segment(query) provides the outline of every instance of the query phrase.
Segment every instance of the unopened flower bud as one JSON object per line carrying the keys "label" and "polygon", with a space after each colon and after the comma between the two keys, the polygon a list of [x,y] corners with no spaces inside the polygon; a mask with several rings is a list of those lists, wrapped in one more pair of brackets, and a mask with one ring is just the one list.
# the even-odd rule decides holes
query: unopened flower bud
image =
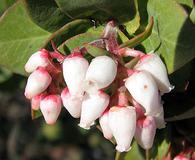
{"label": "unopened flower bud", "polygon": [[69,56],[64,60],[63,65],[63,75],[66,83],[68,87],[69,91],[72,96],[80,96],[82,95],[84,91],[83,89],[84,81],[86,73],[87,70],[89,65],[87,60],[80,54],[78,53],[77,55],[76,53]]}
{"label": "unopened flower bud", "polygon": [[92,95],[86,94],[84,97],[82,105],[81,116],[80,122],[79,126],[86,129],[89,129],[92,124],[93,126],[94,121],[102,115],[102,114],[105,110],[109,103],[109,96],[105,93],[101,91],[99,91],[95,94],[90,94]]}
{"label": "unopened flower bud", "polygon": [[40,67],[36,70],[29,76],[25,90],[25,95],[28,99],[32,99],[35,96],[41,93],[47,89],[47,88],[50,84],[52,80],[52,79],[48,72],[43,68]]}
{"label": "unopened flower bud", "polygon": [[135,136],[134,136],[138,144],[144,149],[150,149],[152,147],[156,131],[156,127],[155,120],[153,117],[149,116],[148,117],[139,119],[137,120]]}
{"label": "unopened flower bud", "polygon": [[41,51],[36,52],[33,54],[31,56],[28,60],[26,64],[25,65],[25,71],[29,73],[33,72],[34,71],[39,67],[44,67],[48,66],[49,62],[49,54],[47,50],[43,49],[39,50]]}
{"label": "unopened flower bud", "polygon": [[106,139],[111,139],[113,135],[112,136],[112,132],[109,126],[109,112],[107,111],[105,111],[99,119],[99,121],[103,134]]}
{"label": "unopened flower bud", "polygon": [[143,106],[146,112],[145,115],[154,115],[158,113],[159,112],[160,104],[160,98],[155,80],[153,78],[150,74],[150,73],[143,71],[136,71],[129,77],[128,77],[125,83],[125,85],[128,90],[132,96],[137,102]]}
{"label": "unopened flower bud", "polygon": [[34,110],[39,110],[40,106],[40,101],[47,95],[44,93],[42,93],[38,95],[33,97],[31,100],[31,108]]}
{"label": "unopened flower bud", "polygon": [[99,56],[95,58],[94,58],[90,64],[86,74],[86,81],[87,83],[86,90],[90,92],[90,90],[96,90],[96,91],[100,89],[104,88],[108,86],[112,83],[115,78],[117,71],[117,65],[115,61],[111,58],[107,56]]}
{"label": "unopened flower bud", "polygon": [[48,95],[50,96],[46,96],[43,100],[42,99],[40,105],[40,109],[42,113],[47,124],[54,124],[56,121],[60,113],[62,104],[61,103],[61,97],[57,95]]}
{"label": "unopened flower bud", "polygon": [[126,152],[130,150],[131,146],[131,142],[133,138],[135,132],[136,124],[136,115],[134,107],[130,107],[112,107],[109,111],[109,125],[113,135],[117,143],[116,149],[120,152]]}
{"label": "unopened flower bud", "polygon": [[81,113],[82,99],[81,97],[76,97],[71,95],[68,89],[69,88],[65,88],[62,92],[61,95],[62,101],[64,106],[71,115],[71,116],[75,118],[79,118]]}
{"label": "unopened flower bud", "polygon": [[166,68],[164,64],[160,58],[157,54],[149,54],[141,57],[140,61],[138,62],[134,68],[137,70],[143,70],[149,72],[154,78],[156,82],[161,93],[162,94],[170,92],[173,88],[172,84],[171,86],[168,77]]}

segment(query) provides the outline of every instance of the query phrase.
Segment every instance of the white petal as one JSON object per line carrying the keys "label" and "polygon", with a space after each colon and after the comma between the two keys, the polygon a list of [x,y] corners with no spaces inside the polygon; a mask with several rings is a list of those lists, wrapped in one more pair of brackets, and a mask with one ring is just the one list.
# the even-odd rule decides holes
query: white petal
{"label": "white petal", "polygon": [[83,89],[84,81],[87,69],[88,69],[88,65],[89,65],[87,60],[80,55],[75,55],[77,56],[70,56],[65,59],[63,63],[63,75],[66,83],[68,87],[69,91],[72,96],[79,96],[83,94]]}
{"label": "white petal", "polygon": [[155,120],[153,117],[149,116],[148,117],[137,120],[135,136],[135,138],[139,145],[144,149],[150,149],[152,147],[156,131],[156,127]]}
{"label": "white petal", "polygon": [[149,72],[154,77],[159,89],[161,93],[162,94],[170,92],[173,88],[173,86],[171,86],[169,81],[166,68],[164,64],[160,58],[157,54],[147,54],[149,55],[144,55],[136,65],[135,68],[137,70],[143,70]]}
{"label": "white petal", "polygon": [[40,106],[40,102],[46,95],[43,93],[42,93],[38,95],[33,97],[31,100],[31,108],[34,110],[39,110]]}
{"label": "white petal", "polygon": [[94,58],[90,64],[86,74],[86,78],[87,84],[88,85],[87,89],[90,90],[90,88],[94,89],[95,88],[96,90],[104,88],[110,85],[114,80],[116,76],[117,70],[117,65],[115,61],[111,58],[107,56],[99,56],[95,58]]}
{"label": "white petal", "polygon": [[47,51],[44,49],[43,49],[39,51],[34,53],[35,54],[30,55],[32,56],[30,57],[25,65],[25,71],[29,73],[30,73],[34,71],[39,67],[46,67],[49,63],[49,58],[48,60],[49,55],[48,51]]}
{"label": "white petal", "polygon": [[155,115],[154,114],[154,118],[156,123],[157,128],[160,129],[165,128],[166,123],[164,119],[164,111],[163,106],[161,106],[158,113]]}
{"label": "white petal", "polygon": [[160,97],[156,83],[152,76],[147,72],[143,71],[136,71],[129,77],[128,77],[125,83],[125,85],[128,90],[132,96],[137,102],[143,106],[146,112],[145,114],[148,115],[154,115],[159,112],[160,104]]}
{"label": "white petal", "polygon": [[25,95],[28,99],[32,99],[35,96],[41,93],[47,89],[47,88],[50,84],[51,83],[52,79],[48,72],[43,68],[39,68],[33,72],[29,77],[27,81],[27,84],[25,90]]}
{"label": "white petal", "polygon": [[109,126],[109,119],[108,115],[109,117],[109,113],[107,110],[106,112],[102,114],[102,115],[99,119],[99,121],[103,134],[106,139],[111,139],[112,137],[112,132]]}
{"label": "white petal", "polygon": [[134,107],[112,107],[109,111],[109,125],[115,139],[117,143],[116,149],[120,152],[127,152],[131,147],[131,142],[133,138],[135,132],[136,124],[136,115]]}
{"label": "white petal", "polygon": [[78,97],[72,96],[71,95],[68,89],[68,88],[66,88],[62,91],[61,95],[62,101],[64,106],[71,115],[72,116],[75,118],[79,118],[81,113],[82,99],[82,97]]}
{"label": "white petal", "polygon": [[109,96],[105,93],[101,91],[99,91],[95,94],[91,95],[86,94],[84,97],[82,105],[81,116],[80,122],[79,126],[86,129],[89,129],[92,124],[93,124],[96,119],[100,117],[105,110],[109,103]]}
{"label": "white petal", "polygon": [[42,100],[41,101],[40,105],[40,109],[42,113],[47,124],[54,124],[56,121],[60,113],[62,104],[61,105],[61,100],[60,96],[56,95],[50,95],[46,97]]}

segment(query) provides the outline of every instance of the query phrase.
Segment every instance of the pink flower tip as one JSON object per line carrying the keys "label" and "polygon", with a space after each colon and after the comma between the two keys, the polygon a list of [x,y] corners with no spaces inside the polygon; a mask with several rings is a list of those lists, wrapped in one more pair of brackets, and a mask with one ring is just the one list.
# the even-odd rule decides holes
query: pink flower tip
{"label": "pink flower tip", "polygon": [[26,86],[24,96],[25,94],[26,98],[31,99],[35,96],[36,96],[46,90],[47,88],[50,84],[52,80],[51,76],[49,74],[44,68],[40,67],[32,73],[29,77],[27,81],[27,85]]}
{"label": "pink flower tip", "polygon": [[48,66],[50,62],[49,61],[49,52],[47,50],[43,49],[40,49],[42,50],[36,52],[30,56],[30,57],[25,65],[25,71],[29,73],[33,72],[34,71],[39,67],[46,67]]}
{"label": "pink flower tip", "polygon": [[40,104],[40,108],[45,120],[47,124],[54,124],[56,121],[60,113],[62,104],[61,103],[61,97],[58,95],[48,95],[50,96],[46,96],[43,100],[41,100]]}

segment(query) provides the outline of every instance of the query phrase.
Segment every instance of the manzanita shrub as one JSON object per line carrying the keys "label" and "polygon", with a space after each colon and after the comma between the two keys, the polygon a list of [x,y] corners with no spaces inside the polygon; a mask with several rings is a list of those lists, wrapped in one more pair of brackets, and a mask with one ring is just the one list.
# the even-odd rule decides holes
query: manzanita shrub
{"label": "manzanita shrub", "polygon": [[[188,146],[183,146],[183,150],[175,151],[174,149],[171,126],[173,121],[191,118],[195,118],[194,100],[189,91],[194,77],[192,70],[194,65],[195,49],[195,33],[193,1],[165,0],[166,1],[154,0],[143,1],[139,0],[126,0],[122,1],[114,0],[91,1],[83,0],[72,1],[52,0],[47,1],[19,0],[9,2],[14,4],[4,12],[0,20],[0,51],[1,65],[16,73],[28,76],[24,94],[26,98],[30,100],[33,119],[43,116],[47,124],[52,125],[56,123],[63,108],[73,117],[79,119],[79,127],[87,130],[95,126],[107,140],[111,141],[116,147],[116,160],[132,158],[131,154],[135,149],[136,143],[142,148],[137,154],[145,152],[145,159],[172,159],[177,160],[195,158],[193,141],[188,140]],[[185,94],[183,103],[176,102],[181,96]],[[178,113],[179,108],[184,108]],[[181,141],[186,141],[185,136]],[[136,159],[140,158],[138,154]]]}

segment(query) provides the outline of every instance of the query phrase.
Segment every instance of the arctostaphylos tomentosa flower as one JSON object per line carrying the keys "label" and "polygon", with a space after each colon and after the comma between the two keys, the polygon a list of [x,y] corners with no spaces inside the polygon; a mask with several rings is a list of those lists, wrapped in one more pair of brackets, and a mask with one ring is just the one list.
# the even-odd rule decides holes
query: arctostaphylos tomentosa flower
{"label": "arctostaphylos tomentosa flower", "polygon": [[[99,56],[90,55],[85,44],[72,50],[69,55],[62,55],[53,45],[54,51],[50,51],[42,49],[32,55],[27,62],[24,69],[30,74],[27,83],[25,91],[25,96],[31,100],[31,106],[32,110],[40,110],[47,124],[54,124],[59,116],[63,105],[72,117],[76,118],[80,118],[79,126],[85,129],[90,129],[92,125],[98,125],[98,128],[103,132],[103,136],[108,140],[116,142],[116,149],[120,152],[128,152],[131,148],[131,143],[134,138],[141,147],[148,150],[152,147],[154,140],[157,128],[160,129],[165,127],[164,113],[163,104],[161,100],[161,96],[166,93],[170,92],[173,88],[169,81],[166,68],[159,56],[155,53],[147,54],[135,49],[126,47],[121,47],[117,40],[117,29],[112,20],[106,26],[102,36],[98,39],[88,43],[94,49],[99,48],[98,52],[105,50],[105,54],[98,54]],[[123,57],[131,57],[137,59],[129,67],[129,61],[125,63],[128,59]]]}

